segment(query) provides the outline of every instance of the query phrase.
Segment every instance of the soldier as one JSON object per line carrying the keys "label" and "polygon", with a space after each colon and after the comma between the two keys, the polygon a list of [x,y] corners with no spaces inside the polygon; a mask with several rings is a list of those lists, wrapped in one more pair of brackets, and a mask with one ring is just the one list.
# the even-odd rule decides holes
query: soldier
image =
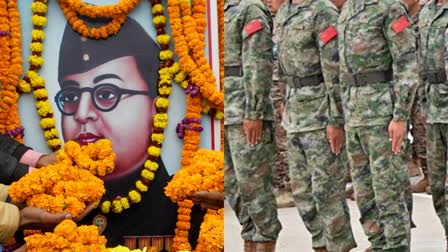
{"label": "soldier", "polygon": [[447,235],[448,230],[448,219],[445,184],[447,169],[447,154],[448,114],[447,110],[448,102],[448,90],[446,73],[447,59],[446,29],[448,25],[448,1],[432,0],[420,11],[419,24],[420,31],[419,44],[419,49],[420,77],[422,81],[418,91],[425,94],[426,102],[425,106],[427,118],[427,148],[429,177],[434,207]]}
{"label": "soldier", "polygon": [[[411,110],[411,122],[412,126],[411,133],[413,137],[412,150],[412,157],[421,168],[424,176],[413,188],[413,192],[419,193],[424,192],[429,185],[427,164],[426,159],[426,117],[424,111],[423,104],[418,101],[423,101],[418,96],[423,94],[417,93]],[[417,40],[419,31],[418,26],[419,14],[420,10],[424,5],[425,1],[413,0],[402,0],[408,7],[409,13],[412,18],[412,26],[415,33]],[[418,39],[417,41],[417,48],[418,46]]]}
{"label": "soldier", "polygon": [[245,252],[257,251],[270,252],[275,250],[275,243],[282,226],[277,217],[277,209],[276,200],[272,190],[272,177],[273,159],[275,151],[273,126],[274,116],[272,101],[270,97],[272,70],[272,21],[267,7],[259,0],[225,0],[225,105],[225,193],[242,226],[242,235]]}
{"label": "soldier", "polygon": [[405,148],[406,127],[417,83],[417,67],[415,41],[405,6],[398,0],[348,0],[343,7],[338,22],[338,33],[340,64],[340,75],[342,99],[344,111],[347,148],[357,203],[361,214],[361,223],[372,246],[368,251],[410,251],[410,222],[408,209],[404,197],[404,187],[409,184],[409,177],[403,155]]}
{"label": "soldier", "polygon": [[[284,107],[284,98],[286,94],[286,84],[280,80],[278,73],[278,33],[279,35],[277,21],[275,17],[278,10],[285,0],[267,0],[267,5],[270,9],[273,16],[274,29],[273,32],[274,52],[273,71],[273,83],[271,91],[271,96],[273,101],[275,117],[275,136],[276,152],[273,178],[274,186],[281,200],[280,202],[292,197],[281,197],[289,195],[291,190],[289,182],[288,170],[287,151],[286,133],[285,129],[281,126],[282,114]],[[292,199],[287,202],[281,202],[284,204],[292,203]]]}
{"label": "soldier", "polygon": [[356,247],[351,228],[349,215],[344,192],[346,175],[348,171],[342,164],[340,157],[346,153],[342,153],[344,137],[342,109],[340,97],[334,96],[340,92],[335,92],[338,87],[339,77],[336,24],[338,16],[337,10],[329,0],[293,0],[285,3],[280,9],[277,15],[279,28],[279,54],[280,76],[288,85],[284,119],[283,124],[287,132],[289,171],[293,196],[301,217],[312,237],[312,246],[315,251],[336,251],[344,252]]}

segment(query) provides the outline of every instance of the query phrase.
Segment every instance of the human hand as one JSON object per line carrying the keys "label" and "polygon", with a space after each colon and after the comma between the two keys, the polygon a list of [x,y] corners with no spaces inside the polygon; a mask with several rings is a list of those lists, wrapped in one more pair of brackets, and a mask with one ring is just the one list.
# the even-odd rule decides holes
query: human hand
{"label": "human hand", "polygon": [[195,204],[199,204],[204,208],[210,209],[217,210],[224,207],[224,193],[222,192],[215,192],[201,191],[197,191],[192,195],[191,199]]}
{"label": "human hand", "polygon": [[45,229],[43,230],[51,229],[58,225],[61,222],[66,219],[71,219],[72,215],[69,213],[59,213],[55,214],[47,212],[47,211],[40,208],[34,207],[24,207],[20,212],[19,229],[23,230],[24,229]]}
{"label": "human hand", "polygon": [[98,206],[98,203],[93,203],[89,204],[83,212],[77,216],[73,218],[74,223],[75,222],[79,222],[85,218],[88,214]]}
{"label": "human hand", "polygon": [[243,122],[243,129],[246,136],[247,142],[251,147],[253,147],[258,144],[258,143],[261,139],[262,133],[263,120],[249,120],[245,119]]}
{"label": "human hand", "polygon": [[54,152],[47,154],[40,157],[36,164],[36,168],[40,168],[49,165],[54,164],[56,162],[57,152]]}
{"label": "human hand", "polygon": [[396,154],[400,153],[401,149],[401,143],[403,140],[406,128],[406,121],[400,121],[392,120],[389,125],[388,129],[389,135],[389,139],[392,143],[392,151],[395,155]]}
{"label": "human hand", "polygon": [[344,129],[331,126],[327,125],[326,130],[327,138],[329,142],[331,147],[331,151],[336,155],[338,155],[341,151],[342,145],[343,147],[344,137]]}
{"label": "human hand", "polygon": [[17,249],[12,252],[26,252],[27,250],[26,244],[23,245]]}

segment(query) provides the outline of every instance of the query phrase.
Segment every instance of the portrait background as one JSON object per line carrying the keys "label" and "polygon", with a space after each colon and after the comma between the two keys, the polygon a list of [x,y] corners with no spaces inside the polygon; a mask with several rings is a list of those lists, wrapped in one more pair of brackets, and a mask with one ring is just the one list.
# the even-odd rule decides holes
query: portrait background
{"label": "portrait background", "polygon": [[[67,21],[64,16],[56,1],[48,1],[47,25],[44,30],[46,35],[44,42],[44,48],[43,57],[45,61],[40,73],[46,81],[46,86],[56,122],[56,126],[62,140],[61,121],[61,115],[54,102],[53,96],[61,89],[57,80],[58,72],[59,51],[62,37]],[[183,146],[182,140],[177,137],[175,129],[177,125],[185,117],[185,93],[183,89],[173,82],[173,91],[170,97],[170,106],[168,111],[169,119],[168,126],[165,130],[165,136],[161,156],[170,175],[180,168],[181,151]],[[35,100],[32,94],[25,94],[19,100],[19,111],[25,131],[25,143],[38,151],[46,153],[50,151],[43,136],[43,132],[39,125],[40,119],[36,112],[35,105]],[[219,78],[219,71],[217,19],[217,10],[216,1],[208,0],[208,9],[207,17],[209,26],[207,32],[207,45],[206,52],[217,79]],[[31,1],[18,1],[22,25],[22,51],[24,72],[29,66],[27,59],[30,54],[28,46],[31,40],[31,34],[32,26],[31,21],[32,13],[30,9]],[[219,121],[212,121],[208,115],[202,115],[202,125],[204,130],[201,134],[201,148],[220,150],[220,126]],[[148,1],[142,1],[130,14],[155,41],[156,32],[152,24],[151,6]],[[114,4],[120,0],[85,0],[84,2],[97,5]],[[165,30],[170,34],[169,24]],[[165,7],[167,1],[162,1]],[[170,48],[174,51],[172,44]]]}

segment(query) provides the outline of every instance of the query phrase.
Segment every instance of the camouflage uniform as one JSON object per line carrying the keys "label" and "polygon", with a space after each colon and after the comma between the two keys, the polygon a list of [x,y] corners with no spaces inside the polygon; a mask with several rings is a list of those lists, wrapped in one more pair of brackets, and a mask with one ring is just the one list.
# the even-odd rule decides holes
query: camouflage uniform
{"label": "camouflage uniform", "polygon": [[448,151],[447,147],[448,105],[448,89],[446,73],[445,69],[447,65],[446,45],[446,36],[445,32],[448,26],[448,2],[440,7],[436,6],[436,1],[432,0],[420,11],[419,25],[420,29],[419,50],[420,76],[422,81],[418,91],[425,93],[426,101],[425,107],[427,116],[427,148],[429,177],[434,207],[439,217],[446,232],[448,232],[448,215],[447,211],[445,186],[447,167],[447,157]]}
{"label": "camouflage uniform", "polygon": [[361,215],[361,223],[374,251],[409,251],[410,239],[410,225],[409,214],[404,197],[404,188],[409,189],[409,178],[404,157],[406,144],[404,140],[401,155],[393,155],[387,127],[392,120],[408,120],[417,83],[417,67],[415,42],[405,7],[399,0],[348,0],[343,7],[338,22],[341,91],[344,111],[347,147],[356,199]]}
{"label": "camouflage uniform", "polygon": [[[419,161],[422,171],[426,176],[428,172],[426,157],[426,118],[422,102],[422,99],[418,97],[423,94],[416,93],[416,95],[411,111],[411,125],[412,123],[411,133],[413,137],[412,150],[412,158]],[[412,17],[412,26],[417,39],[417,49],[418,47],[418,39],[419,29],[418,25],[419,15],[417,14]]]}
{"label": "camouflage uniform", "polygon": [[277,14],[279,28],[279,50],[280,78],[287,83],[286,113],[282,124],[287,132],[289,172],[291,180],[292,193],[301,217],[312,236],[313,248],[325,247],[330,251],[348,251],[356,246],[351,229],[349,215],[344,192],[346,175],[348,170],[343,167],[340,158],[332,153],[325,129],[328,123],[334,126],[343,126],[342,109],[339,99],[335,99],[333,89],[338,87],[338,56],[335,24],[339,13],[329,0],[303,0],[299,3],[293,3],[289,1],[283,4]]}
{"label": "camouflage uniform", "polygon": [[277,18],[274,19],[274,30],[273,34],[274,47],[273,78],[273,85],[271,91],[271,96],[273,101],[275,113],[275,141],[277,152],[276,151],[274,171],[273,177],[274,187],[282,191],[291,191],[289,182],[290,180],[288,173],[287,146],[286,135],[285,129],[281,126],[282,116],[282,109],[284,105],[284,100],[283,100],[286,95],[286,83],[282,82],[279,77],[278,72],[278,35],[279,34],[277,22]]}
{"label": "camouflage uniform", "polygon": [[[225,109],[225,193],[242,226],[242,236],[244,240],[260,242],[276,240],[281,229],[281,225],[277,217],[276,199],[272,191],[272,175],[273,155],[275,151],[272,123],[274,119],[272,103],[270,96],[272,69],[272,22],[269,12],[260,0],[225,0],[225,7]],[[256,120],[263,120],[263,135],[260,143],[253,147],[248,145],[242,129],[243,119]]]}

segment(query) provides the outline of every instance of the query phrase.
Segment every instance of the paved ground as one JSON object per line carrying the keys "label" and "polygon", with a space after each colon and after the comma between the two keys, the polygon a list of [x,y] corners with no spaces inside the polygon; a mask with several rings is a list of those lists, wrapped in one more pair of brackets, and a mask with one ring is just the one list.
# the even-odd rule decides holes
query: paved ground
{"label": "paved ground", "polygon": [[[414,209],[413,219],[417,226],[412,232],[412,237],[411,252],[440,252],[445,251],[445,242],[442,228],[439,220],[437,217],[432,205],[432,201],[430,196],[425,194],[414,194]],[[309,235],[295,208],[284,208],[279,210],[279,214],[283,229],[279,237],[277,248],[277,252],[312,252],[311,247],[311,240]],[[226,203],[225,214],[225,252],[243,252],[243,243],[240,237],[240,226],[231,208]],[[354,201],[348,200],[352,219],[352,226],[358,246],[357,248],[352,250],[352,252],[362,251],[369,246],[368,242],[359,223],[359,212]]]}

